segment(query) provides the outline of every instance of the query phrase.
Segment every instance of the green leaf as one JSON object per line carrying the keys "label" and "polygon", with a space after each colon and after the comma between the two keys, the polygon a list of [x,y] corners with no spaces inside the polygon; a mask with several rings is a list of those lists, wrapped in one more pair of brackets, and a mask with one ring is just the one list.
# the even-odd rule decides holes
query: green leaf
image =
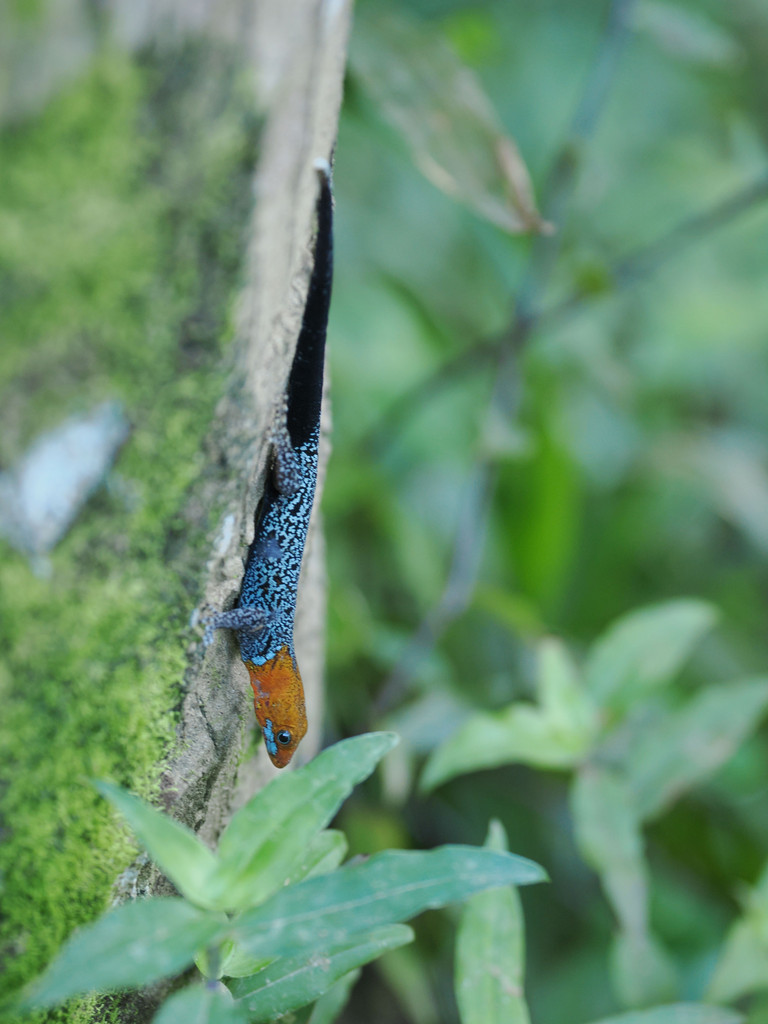
{"label": "green leaf", "polygon": [[[529,1024],[530,1019],[523,993],[524,955],[524,926],[519,897],[515,889],[510,887],[502,890],[478,893],[469,900],[462,913],[457,935],[455,980],[456,996],[462,1024]],[[495,820],[490,827],[485,847],[504,851],[507,845],[503,827]]]}
{"label": "green leaf", "polygon": [[717,1002],[730,1002],[751,993],[768,988],[768,918],[758,918],[750,915],[736,923],[729,931],[707,991],[707,998]]}
{"label": "green leaf", "polygon": [[571,791],[571,802],[576,842],[586,862],[597,871],[608,898],[623,928],[628,932],[644,934],[647,927],[647,874],[638,817],[634,810],[626,783],[616,774],[605,768],[588,765],[581,769],[575,777]]}
{"label": "green leaf", "polygon": [[222,985],[212,988],[199,985],[192,985],[175,993],[167,999],[153,1019],[153,1024],[220,1024],[249,1024],[249,1019],[245,1008],[234,1000],[230,992]]}
{"label": "green leaf", "polygon": [[571,767],[582,759],[587,748],[585,743],[564,736],[540,710],[531,704],[515,703],[504,710],[492,713],[483,712],[472,715],[457,732],[433,752],[427,761],[420,782],[420,787],[427,792],[456,775],[481,769],[517,762],[543,768],[556,768]]}
{"label": "green leaf", "polygon": [[425,177],[440,189],[470,205],[477,213],[509,232],[545,229],[536,208],[528,172],[513,140],[504,133],[500,121],[472,71],[460,62],[433,23],[426,24],[389,9],[385,16],[372,16],[369,10],[361,20],[351,55],[352,69],[385,118],[407,140],[413,160]]}
{"label": "green leaf", "polygon": [[541,709],[554,734],[561,737],[564,745],[575,751],[586,752],[595,736],[599,726],[597,710],[564,644],[556,637],[547,637],[538,646],[538,687]]}
{"label": "green leaf", "polygon": [[349,972],[341,978],[316,1001],[307,1024],[334,1024],[347,1002],[352,988],[360,977],[361,972],[359,968]]}
{"label": "green leaf", "polygon": [[281,958],[256,975],[233,982],[231,987],[234,996],[245,1003],[251,1024],[268,1021],[306,1005],[321,996],[352,970],[378,957],[383,953],[413,940],[413,930],[400,924],[382,928],[365,935],[358,936],[354,942],[341,944],[326,950],[316,947],[293,957]]}
{"label": "green leaf", "polygon": [[679,984],[673,962],[660,944],[647,931],[642,933],[622,932],[614,938],[611,959],[612,975],[616,991],[623,1005],[634,1007],[651,1006],[675,997]]}
{"label": "green leaf", "polygon": [[466,846],[445,846],[429,852],[389,851],[375,855],[365,862],[344,866],[332,874],[310,879],[279,891],[263,904],[245,913],[233,922],[233,937],[252,955],[279,956],[294,955],[303,948],[327,948],[348,941],[357,933],[410,918],[425,909],[437,907],[463,899],[476,892],[509,884],[531,884],[547,879],[544,870],[533,862],[517,856]]}
{"label": "green leaf", "polygon": [[191,830],[115,784],[103,781],[93,783],[98,790],[124,817],[139,841],[155,862],[184,896],[197,905],[209,909],[215,909],[215,902],[209,898],[209,880],[216,865],[216,858],[210,849],[201,842]]}
{"label": "green leaf", "polygon": [[234,942],[230,939],[226,939],[218,945],[202,950],[195,956],[195,964],[206,979],[220,979],[226,977],[240,977],[253,974],[267,966],[274,959],[270,957],[253,957],[246,953]]}
{"label": "green leaf", "polygon": [[257,972],[267,966],[274,959],[270,957],[263,957],[255,958],[244,952],[237,943],[232,943],[225,951],[221,966],[221,977],[237,978],[244,977]]}
{"label": "green leaf", "polygon": [[742,1014],[729,1009],[694,1003],[676,1003],[640,1011],[634,1011],[601,1019],[591,1024],[740,1024],[744,1019]]}
{"label": "green leaf", "polygon": [[765,868],[756,886],[750,893],[744,916],[733,925],[727,935],[707,991],[707,998],[716,1002],[729,1002],[748,994],[768,988],[768,868]]}
{"label": "green leaf", "polygon": [[33,984],[25,1002],[34,1006],[51,1006],[78,994],[140,986],[177,973],[192,963],[196,952],[226,932],[227,924],[223,918],[196,909],[178,898],[152,898],[125,904],[109,912],[94,923],[74,933],[42,977]]}
{"label": "green leaf", "polygon": [[667,713],[652,731],[648,731],[635,747],[627,764],[628,782],[634,803],[644,820],[662,811],[682,793],[711,774],[735,753],[747,734],[757,727],[768,706],[768,678],[764,677],[713,686],[699,692],[678,710]]}
{"label": "green leaf", "polygon": [[[274,779],[234,816],[221,838],[218,851],[219,865],[209,885],[220,907],[228,909],[246,909],[261,901],[284,884],[288,878],[300,875],[302,863],[307,863],[307,871],[312,871],[312,865],[306,859],[315,835],[328,824],[355,785],[369,776],[378,762],[398,741],[393,733],[371,733],[340,742],[322,753],[306,766],[292,773],[286,773]],[[340,840],[320,840],[330,863],[340,850]]]}
{"label": "green leaf", "polygon": [[623,617],[611,626],[592,648],[585,670],[586,685],[600,705],[623,710],[650,690],[666,684],[674,677],[702,636],[715,624],[717,614],[708,603],[691,599],[681,599],[637,610]]}
{"label": "green leaf", "polygon": [[302,857],[286,880],[285,884],[293,884],[306,878],[326,874],[336,870],[346,856],[348,845],[346,836],[338,830],[326,829],[318,834],[311,840]]}

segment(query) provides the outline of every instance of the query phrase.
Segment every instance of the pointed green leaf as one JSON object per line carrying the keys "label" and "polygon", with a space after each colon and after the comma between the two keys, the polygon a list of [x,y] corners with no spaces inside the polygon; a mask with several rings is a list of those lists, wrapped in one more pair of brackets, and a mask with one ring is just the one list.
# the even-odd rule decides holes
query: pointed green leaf
{"label": "pointed green leaf", "polygon": [[294,957],[281,958],[259,973],[248,978],[239,979],[232,983],[232,993],[246,1005],[251,1024],[268,1021],[306,1005],[321,996],[352,970],[413,939],[413,931],[405,925],[392,925],[357,937],[355,941],[324,950],[315,946]]}
{"label": "pointed green leaf", "polygon": [[748,994],[768,988],[768,868],[765,868],[755,888],[750,892],[744,915],[732,926],[727,935],[707,991],[707,998],[716,1002],[729,1002]]}
{"label": "pointed green leaf", "polygon": [[230,992],[222,985],[215,987],[192,985],[175,993],[166,1000],[154,1018],[152,1024],[210,1024],[249,1024],[249,1018],[244,1006],[235,1002]]}
{"label": "pointed green leaf", "polygon": [[332,872],[340,865],[347,853],[348,843],[345,835],[337,830],[327,829],[314,836],[302,857],[286,880],[285,884],[293,884],[307,878]]}
{"label": "pointed green leaf", "polygon": [[263,904],[246,912],[233,922],[233,937],[252,955],[279,956],[294,955],[301,947],[326,948],[348,941],[357,933],[408,919],[424,910],[461,900],[476,892],[509,884],[525,885],[545,880],[547,875],[538,865],[522,857],[466,846],[445,846],[429,852],[389,851],[375,855],[365,862],[346,866],[329,875],[313,878],[279,891]]}
{"label": "pointed green leaf", "polygon": [[579,762],[587,751],[587,744],[571,736],[565,737],[539,709],[530,704],[514,703],[504,710],[493,713],[483,712],[472,715],[458,731],[432,753],[427,762],[420,781],[422,790],[430,790],[459,774],[511,763],[522,763],[543,768],[557,768],[570,767]]}
{"label": "pointed green leaf", "polygon": [[740,1024],[744,1019],[742,1014],[726,1008],[694,1003],[677,1003],[646,1010],[628,1012],[593,1022],[593,1024]]}
{"label": "pointed green leaf", "polygon": [[653,731],[646,734],[636,746],[627,765],[628,782],[634,803],[643,819],[656,815],[683,793],[710,775],[736,752],[746,735],[755,729],[768,708],[768,678],[762,677],[709,687],[697,693],[679,710],[668,713]]}
{"label": "pointed green leaf", "polygon": [[600,705],[622,710],[652,689],[664,685],[674,677],[700,639],[716,623],[716,612],[708,603],[692,599],[682,599],[640,609],[623,617],[613,624],[592,648],[585,670],[587,686]]}
{"label": "pointed green leaf", "polygon": [[584,685],[565,645],[556,637],[547,637],[538,646],[538,687],[541,709],[554,734],[560,736],[571,749],[585,751],[591,743],[598,730],[598,714],[592,698]]}
{"label": "pointed green leaf", "polygon": [[139,841],[155,862],[184,896],[197,905],[209,909],[214,908],[214,903],[208,898],[209,881],[216,864],[216,858],[210,849],[201,842],[191,830],[115,784],[99,781],[94,784],[99,791],[124,817]]}
{"label": "pointed green leaf", "polygon": [[197,951],[211,943],[217,936],[226,932],[227,924],[223,918],[197,909],[178,898],[152,898],[128,903],[108,912],[96,922],[75,932],[40,979],[33,984],[26,1001],[32,1006],[51,1006],[78,994],[140,986],[177,973],[191,964]]}
{"label": "pointed green leaf", "polygon": [[586,862],[597,871],[608,898],[625,930],[637,934],[644,934],[647,927],[647,873],[639,824],[625,781],[621,777],[605,768],[589,765],[579,770],[572,785],[571,802],[576,842]]}
{"label": "pointed green leaf", "polygon": [[255,958],[244,952],[237,943],[231,943],[225,953],[221,967],[221,977],[238,978],[253,974],[267,966],[274,959],[270,957],[263,957]]}
{"label": "pointed green leaf", "polygon": [[768,989],[768,920],[749,916],[734,925],[728,934],[707,991],[707,998],[720,1002],[729,1002],[757,991]]}
{"label": "pointed green leaf", "polygon": [[[340,742],[322,753],[302,769],[277,777],[235,815],[221,838],[218,851],[219,865],[210,883],[217,893],[218,906],[228,909],[245,909],[263,900],[299,870],[315,835],[329,823],[353,788],[371,774],[378,762],[398,741],[393,733],[371,733]],[[334,840],[336,852],[340,841]]]}
{"label": "pointed green leaf", "polygon": [[[463,910],[457,934],[455,984],[457,1001],[462,1024],[529,1024],[530,1019],[523,993],[524,959],[524,926],[519,897],[515,889],[510,887],[499,890],[479,893],[471,897]],[[500,822],[491,822],[486,845],[488,849],[506,850],[506,836]]]}
{"label": "pointed green leaf", "polygon": [[211,980],[227,977],[240,977],[253,974],[267,966],[274,959],[270,957],[261,957],[255,958],[246,953],[234,942],[230,939],[226,939],[217,946],[202,950],[195,956],[195,964],[206,979]]}

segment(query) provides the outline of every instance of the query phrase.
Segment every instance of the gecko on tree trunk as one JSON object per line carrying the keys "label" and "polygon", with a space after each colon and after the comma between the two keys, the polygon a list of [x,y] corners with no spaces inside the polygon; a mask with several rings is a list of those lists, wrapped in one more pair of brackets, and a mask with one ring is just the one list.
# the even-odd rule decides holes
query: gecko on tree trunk
{"label": "gecko on tree trunk", "polygon": [[236,629],[242,658],[249,672],[256,714],[270,759],[278,769],[287,766],[307,730],[304,690],[295,655],[293,634],[297,590],[316,484],[326,334],[332,283],[333,257],[331,168],[325,160],[315,162],[320,180],[314,260],[302,323],[285,395],[277,416],[263,494],[255,513],[255,527],[236,608],[206,617],[204,645],[211,644],[216,628]]}

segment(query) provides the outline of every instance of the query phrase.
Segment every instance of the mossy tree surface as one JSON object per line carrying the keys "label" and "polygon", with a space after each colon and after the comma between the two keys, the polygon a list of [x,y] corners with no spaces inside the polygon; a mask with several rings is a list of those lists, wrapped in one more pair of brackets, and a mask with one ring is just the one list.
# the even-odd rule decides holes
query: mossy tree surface
{"label": "mossy tree surface", "polygon": [[40,970],[75,926],[95,916],[108,902],[111,884],[136,853],[87,780],[107,776],[146,796],[156,790],[179,714],[190,612],[197,603],[205,538],[217,511],[199,496],[207,470],[202,443],[225,382],[221,364],[244,247],[258,132],[251,94],[232,54],[209,44],[186,44],[177,52],[104,53],[32,118],[3,127],[0,137],[0,460],[7,468],[39,432],[110,397],[122,401],[133,429],[110,476],[110,486],[93,497],[53,556],[50,579],[37,578],[24,557],[3,544],[0,565],[0,715],[2,919],[0,943],[2,985],[6,994]]}

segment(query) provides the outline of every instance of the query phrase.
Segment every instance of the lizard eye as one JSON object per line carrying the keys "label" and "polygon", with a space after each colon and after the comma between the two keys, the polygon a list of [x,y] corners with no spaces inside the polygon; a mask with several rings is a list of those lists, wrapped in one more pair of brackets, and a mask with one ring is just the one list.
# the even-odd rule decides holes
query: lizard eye
{"label": "lizard eye", "polygon": [[287,746],[291,743],[292,737],[291,732],[286,729],[281,729],[276,735],[276,739],[278,743],[282,746]]}

